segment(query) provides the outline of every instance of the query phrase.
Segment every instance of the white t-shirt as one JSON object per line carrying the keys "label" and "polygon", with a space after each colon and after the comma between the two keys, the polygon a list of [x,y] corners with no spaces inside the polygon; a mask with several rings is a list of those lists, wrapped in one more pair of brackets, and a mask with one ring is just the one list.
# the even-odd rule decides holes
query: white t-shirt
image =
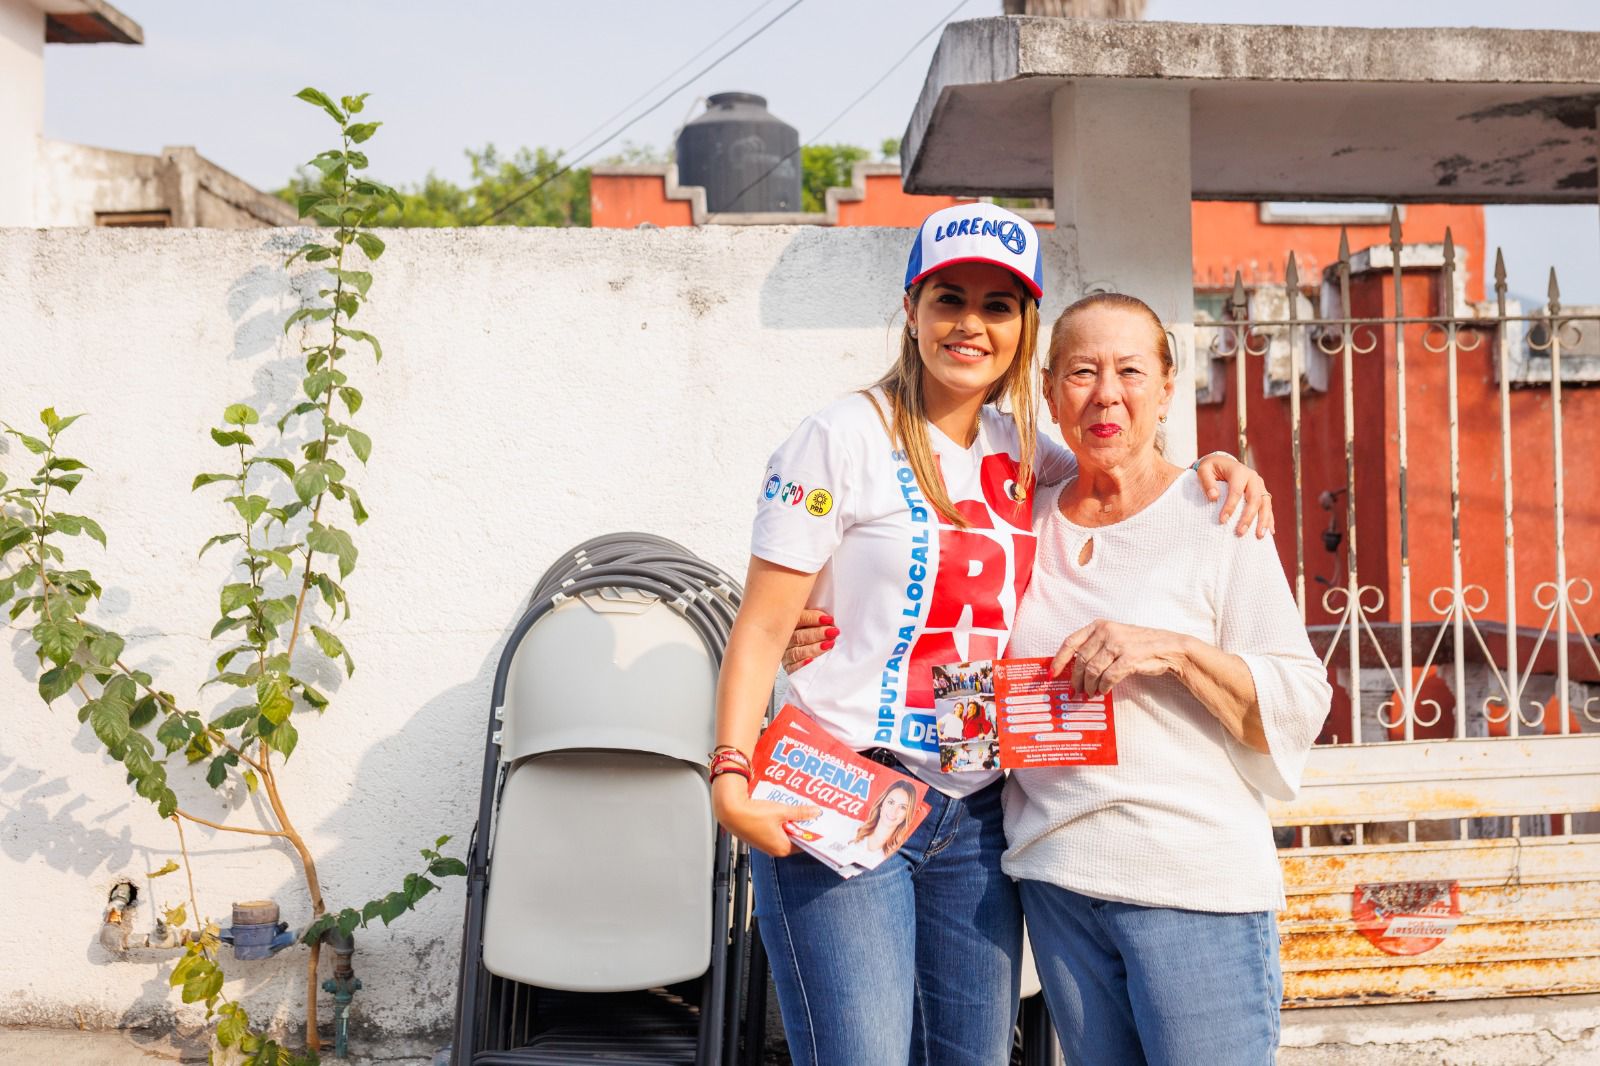
{"label": "white t-shirt", "polygon": [[[867,396],[852,393],[807,419],[771,457],[757,502],[751,554],[781,566],[818,575],[810,603],[829,611],[841,632],[833,649],[791,675],[789,698],[851,749],[888,748],[930,785],[951,796],[964,796],[994,781],[997,772],[941,773],[930,667],[937,664],[1002,656],[1019,599],[1031,575],[1035,545],[1031,497],[1015,503],[1010,497],[1020,461],[1016,428],[1009,414],[985,406],[975,444],[964,449],[930,424],[930,440],[948,492],[970,527],[955,528],[928,505],[904,454],[892,442]],[[1037,465],[1040,482],[1059,481],[1076,468],[1069,451],[1041,437]],[[890,404],[879,393],[877,400],[887,418]]]}

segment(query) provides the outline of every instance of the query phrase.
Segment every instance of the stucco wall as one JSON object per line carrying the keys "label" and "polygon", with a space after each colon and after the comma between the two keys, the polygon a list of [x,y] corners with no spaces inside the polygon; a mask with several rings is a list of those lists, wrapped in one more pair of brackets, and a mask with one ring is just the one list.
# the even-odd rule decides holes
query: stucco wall
{"label": "stucco wall", "polygon": [[[376,442],[370,466],[353,477],[374,516],[357,534],[361,564],[348,583],[356,613],[337,629],[359,663],[324,718],[300,721],[301,745],[284,774],[286,802],[320,858],[327,899],[335,908],[396,887],[423,844],[448,831],[463,851],[476,804],[488,686],[499,649],[531,586],[557,553],[596,533],[637,528],[668,536],[742,576],[749,519],[768,453],[805,413],[879,374],[897,337],[905,233],[881,229],[709,228],[661,230],[418,231],[393,233],[363,325],[383,338],[387,357],[376,369],[357,356],[351,374],[368,398],[358,420]],[[266,412],[285,410],[300,379],[296,344],[279,327],[295,300],[280,264],[294,231],[0,230],[0,419],[24,425],[45,405],[90,415],[69,432],[70,451],[95,468],[72,502],[106,526],[111,547],[78,546],[106,587],[98,617],[131,637],[128,656],[192,706],[214,708],[218,690],[196,695],[213,649],[207,640],[227,560],[195,550],[233,514],[214,493],[188,491],[193,473],[214,467],[221,453],[204,432],[229,401],[246,400]],[[144,880],[176,852],[175,832],[130,791],[66,699],[47,710],[33,689],[37,669],[25,634],[8,629],[0,678],[0,957],[0,1023],[128,1025],[168,1014],[167,966],[112,961],[95,942],[109,885],[129,875],[169,906],[184,894],[178,877]],[[442,1025],[451,1011],[462,900],[459,882],[389,930],[360,935],[358,1017],[395,1033]],[[303,921],[307,906],[292,857],[242,838],[189,829],[201,910],[225,918],[231,900],[275,896],[289,921]],[[299,1011],[301,960],[233,965],[246,1003]],[[202,785],[179,792],[189,810],[218,819],[226,806]],[[21,476],[33,457],[12,445],[0,468]],[[1052,277],[1066,273],[1052,249]]]}
{"label": "stucco wall", "polygon": [[44,93],[43,55],[45,24],[44,14],[26,0],[0,0],[0,226],[32,225],[35,156],[43,125]]}

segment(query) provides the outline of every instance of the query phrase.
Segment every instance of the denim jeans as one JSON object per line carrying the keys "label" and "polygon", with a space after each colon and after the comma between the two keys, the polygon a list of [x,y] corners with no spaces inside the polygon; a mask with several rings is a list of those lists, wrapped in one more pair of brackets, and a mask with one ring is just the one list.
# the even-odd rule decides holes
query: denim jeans
{"label": "denim jeans", "polygon": [[900,849],[875,869],[845,880],[803,852],[779,860],[756,851],[752,864],[758,924],[769,955],[790,1053],[796,1066],[994,1066],[1008,1061],[1018,1003],[1022,919],[1015,885],[999,868],[1004,845],[999,782],[963,799],[954,799],[929,789],[930,814]]}
{"label": "denim jeans", "polygon": [[1282,986],[1276,918],[1271,912],[1219,913],[1134,905],[1092,898],[1043,882],[1023,879],[1020,888],[1038,975],[1067,1060],[1073,1066],[1272,1066],[1278,1044]]}

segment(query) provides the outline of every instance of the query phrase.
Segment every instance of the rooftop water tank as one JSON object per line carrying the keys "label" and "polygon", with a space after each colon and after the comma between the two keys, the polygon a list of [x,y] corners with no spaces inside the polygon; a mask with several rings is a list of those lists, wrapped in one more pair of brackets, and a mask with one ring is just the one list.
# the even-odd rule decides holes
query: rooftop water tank
{"label": "rooftop water tank", "polygon": [[730,92],[710,95],[705,112],[683,127],[676,142],[676,158],[680,184],[705,187],[708,212],[798,212],[802,210],[799,143],[796,129],[769,113],[765,98],[752,93]]}

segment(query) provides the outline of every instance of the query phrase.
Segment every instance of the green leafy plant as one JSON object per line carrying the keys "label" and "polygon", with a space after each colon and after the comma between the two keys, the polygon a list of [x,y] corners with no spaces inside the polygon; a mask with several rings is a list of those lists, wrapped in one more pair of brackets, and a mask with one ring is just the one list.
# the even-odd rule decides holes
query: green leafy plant
{"label": "green leafy plant", "polygon": [[[362,176],[369,160],[360,148],[382,124],[359,120],[367,94],[339,99],[308,87],[297,96],[325,112],[339,126],[340,146],[318,154],[308,165],[320,178],[298,195],[298,210],[324,227],[288,259],[317,283],[316,298],[289,315],[284,328],[302,330],[303,396],[268,428],[261,413],[245,403],[229,404],[209,433],[226,462],[193,478],[193,490],[220,485],[232,524],[203,543],[199,553],[226,546],[234,555],[229,578],[220,589],[212,640],[224,643],[206,685],[234,690],[215,713],[206,715],[158,687],[152,675],[125,662],[126,638],[88,617],[102,588],[87,568],[67,564],[67,541],[84,536],[105,546],[106,533],[94,519],[60,509],[90,469],[61,450],[61,437],[81,415],[60,416],[52,407],[40,412],[41,433],[3,429],[41,464],[27,482],[10,485],[0,472],[0,559],[17,562],[0,580],[0,601],[14,622],[26,616],[42,668],[37,689],[48,704],[76,692],[79,722],[87,722],[109,756],[123,765],[131,788],[174,822],[187,869],[184,823],[289,843],[299,860],[311,903],[306,980],[306,1058],[253,1031],[243,1006],[224,998],[217,925],[202,919],[190,890],[190,904],[166,910],[167,925],[185,928],[186,950],[169,979],[185,1003],[204,1002],[219,1045],[240,1050],[251,1064],[284,1066],[316,1060],[318,969],[321,938],[335,926],[347,934],[375,917],[389,924],[438,886],[432,879],[465,874],[464,864],[439,852],[448,836],[421,852],[429,865],[386,896],[330,914],[324,902],[316,862],[283,802],[278,779],[301,741],[296,720],[326,712],[331,700],[312,680],[319,658],[352,675],[356,662],[333,626],[351,613],[344,584],[360,558],[352,531],[369,518],[350,471],[368,461],[374,445],[353,422],[364,401],[346,369],[353,351],[383,357],[379,338],[352,325],[367,301],[384,243],[371,229],[381,214],[400,205],[395,190]],[[189,768],[213,790],[235,782],[263,795],[271,817],[258,827],[209,820],[183,808],[169,775]]]}

